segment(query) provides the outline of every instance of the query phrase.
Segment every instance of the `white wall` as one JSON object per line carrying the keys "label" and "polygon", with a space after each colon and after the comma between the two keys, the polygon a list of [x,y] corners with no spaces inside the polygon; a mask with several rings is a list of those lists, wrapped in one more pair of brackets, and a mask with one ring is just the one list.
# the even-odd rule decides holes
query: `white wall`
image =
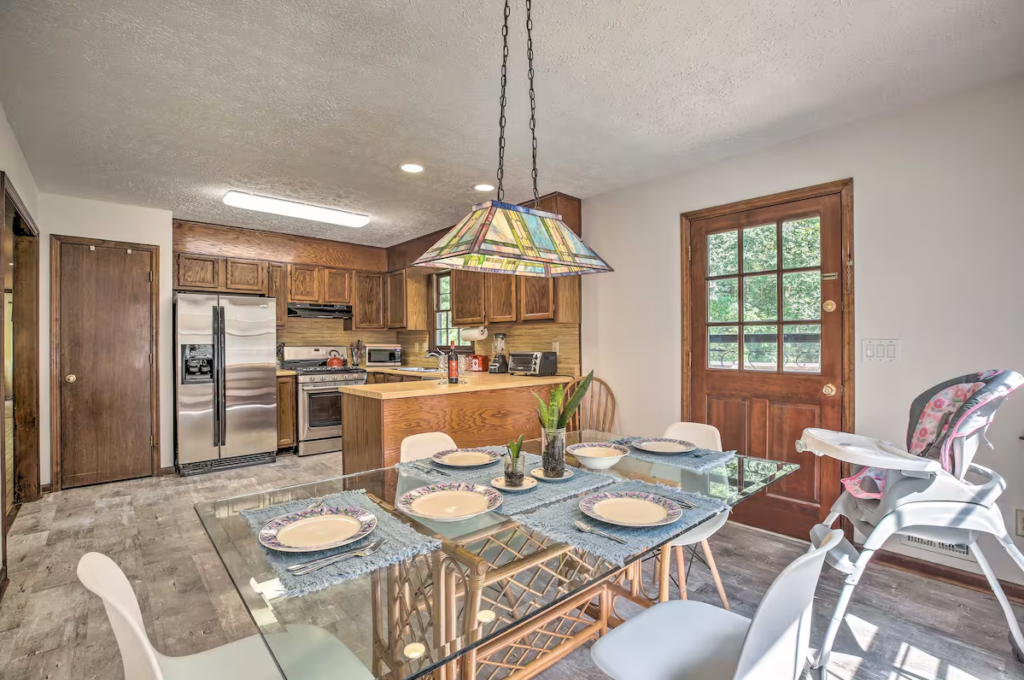
{"label": "white wall", "polygon": [[[849,177],[854,179],[855,326],[858,345],[861,338],[901,338],[903,361],[893,364],[856,364],[856,430],[895,441],[904,441],[909,405],[916,395],[944,379],[986,368],[1009,368],[1024,372],[1024,305],[1021,294],[1024,265],[1024,78],[1020,78],[696,169],[682,175],[638,185],[583,201],[585,239],[617,270],[611,274],[584,277],[583,352],[585,366],[610,383],[619,403],[619,430],[636,434],[658,434],[681,413],[680,213]],[[1021,393],[1004,405],[988,435],[997,450],[980,452],[977,462],[994,467],[1005,477],[1009,487],[1000,504],[1012,534],[1015,507],[1024,507],[1024,401]],[[983,544],[1002,578],[1024,583],[1024,577],[992,542]],[[974,564],[951,559],[948,564],[970,569]],[[926,559],[931,553],[906,551]]]}
{"label": "white wall", "polygon": [[[172,308],[172,219],[170,211],[95,201],[45,193],[39,197],[41,238],[40,278],[40,329],[43,349],[49,347],[50,329],[50,279],[49,238],[51,234],[85,237],[155,245],[160,247],[159,274],[160,299],[158,357],[161,380],[160,393],[161,467],[173,465],[173,405]],[[40,424],[41,479],[43,484],[50,483],[50,356],[48,349],[40,356]]]}

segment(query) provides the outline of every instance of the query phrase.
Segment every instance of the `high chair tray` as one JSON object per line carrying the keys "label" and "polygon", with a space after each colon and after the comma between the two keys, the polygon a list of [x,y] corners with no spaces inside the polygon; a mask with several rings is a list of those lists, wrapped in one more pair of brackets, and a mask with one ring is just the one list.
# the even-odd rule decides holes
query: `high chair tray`
{"label": "high chair tray", "polygon": [[860,435],[816,428],[806,428],[800,440],[795,441],[797,452],[809,451],[821,456],[827,456],[848,463],[861,466],[896,470],[920,472],[937,472],[942,469],[938,461],[913,455],[897,448],[892,444],[879,439]]}

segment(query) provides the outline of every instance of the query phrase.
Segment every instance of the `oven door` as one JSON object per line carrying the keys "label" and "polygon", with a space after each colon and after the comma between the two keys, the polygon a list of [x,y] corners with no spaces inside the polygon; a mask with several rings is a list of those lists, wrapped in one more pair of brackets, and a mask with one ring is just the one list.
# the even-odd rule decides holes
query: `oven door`
{"label": "oven door", "polygon": [[338,390],[339,383],[320,383],[316,384],[299,384],[299,441],[307,441],[342,436],[342,422],[341,409],[342,395]]}

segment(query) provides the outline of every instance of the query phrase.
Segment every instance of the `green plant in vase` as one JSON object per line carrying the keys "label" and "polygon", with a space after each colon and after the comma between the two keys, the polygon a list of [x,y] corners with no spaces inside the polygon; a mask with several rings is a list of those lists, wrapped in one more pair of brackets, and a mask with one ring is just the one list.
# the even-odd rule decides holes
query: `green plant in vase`
{"label": "green plant in vase", "polygon": [[579,384],[569,399],[565,400],[564,386],[560,384],[552,388],[547,403],[540,395],[533,393],[539,402],[538,417],[541,425],[543,438],[543,468],[545,476],[551,478],[560,478],[564,475],[565,463],[565,429],[589,388],[593,377],[593,370]]}
{"label": "green plant in vase", "polygon": [[521,454],[522,447],[525,436],[521,434],[516,441],[510,441],[506,444],[507,452],[505,456],[504,476],[506,485],[510,487],[521,487],[523,483],[525,470],[524,459]]}

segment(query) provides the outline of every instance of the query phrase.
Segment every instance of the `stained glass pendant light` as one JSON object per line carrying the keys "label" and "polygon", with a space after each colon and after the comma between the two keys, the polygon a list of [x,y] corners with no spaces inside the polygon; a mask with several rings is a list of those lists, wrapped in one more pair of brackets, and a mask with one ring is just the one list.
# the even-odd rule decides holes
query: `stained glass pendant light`
{"label": "stained glass pendant light", "polygon": [[[507,80],[509,0],[504,0],[503,57],[501,71],[500,126],[497,200],[475,205],[470,213],[412,264],[422,266],[543,277],[567,276],[613,271],[605,261],[564,224],[560,215],[504,202],[504,169],[506,85]],[[534,206],[539,205],[536,124],[536,101],[534,87],[531,0],[526,0],[527,49],[533,159],[532,171]]]}

